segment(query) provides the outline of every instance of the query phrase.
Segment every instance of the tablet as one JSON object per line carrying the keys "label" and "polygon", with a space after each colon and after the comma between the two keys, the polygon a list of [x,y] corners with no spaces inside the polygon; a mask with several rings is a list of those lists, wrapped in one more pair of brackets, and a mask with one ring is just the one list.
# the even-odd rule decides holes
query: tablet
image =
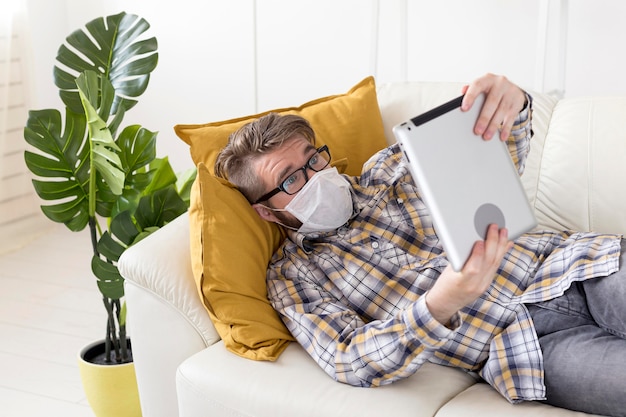
{"label": "tablet", "polygon": [[461,270],[476,241],[485,239],[488,226],[493,223],[508,229],[510,240],[514,239],[535,227],[537,223],[520,180],[517,170],[508,151],[506,143],[499,140],[497,136],[488,141],[473,133],[473,129],[483,104],[485,97],[481,94],[468,112],[462,112],[460,108],[463,96],[458,97],[430,111],[394,126],[393,132],[407,162],[415,182],[432,217],[434,227],[454,271]]}

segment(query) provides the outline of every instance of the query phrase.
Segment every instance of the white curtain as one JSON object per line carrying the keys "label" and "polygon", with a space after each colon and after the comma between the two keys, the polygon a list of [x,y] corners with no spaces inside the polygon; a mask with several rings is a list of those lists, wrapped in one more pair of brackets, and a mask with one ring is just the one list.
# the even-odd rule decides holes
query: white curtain
{"label": "white curtain", "polygon": [[31,176],[24,162],[24,151],[28,147],[23,137],[23,130],[28,116],[29,102],[29,69],[27,60],[29,48],[25,15],[25,0],[3,0],[0,16],[0,253],[20,247],[50,228],[39,209],[41,203],[34,192],[31,182]]}
{"label": "white curtain", "polygon": [[[10,7],[9,10],[3,10],[0,16],[0,152],[0,179],[4,179],[7,171],[5,158],[6,150],[6,136],[9,99],[8,95],[10,79],[11,41],[12,35],[13,11]],[[5,192],[3,182],[0,182],[0,199],[4,198]]]}

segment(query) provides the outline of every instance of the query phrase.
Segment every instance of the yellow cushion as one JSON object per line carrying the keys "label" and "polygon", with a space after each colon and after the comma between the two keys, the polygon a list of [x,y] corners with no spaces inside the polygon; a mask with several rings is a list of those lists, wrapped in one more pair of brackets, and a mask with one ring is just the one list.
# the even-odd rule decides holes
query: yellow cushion
{"label": "yellow cushion", "polygon": [[300,115],[308,120],[316,134],[317,146],[328,144],[333,161],[337,162],[347,157],[347,165],[344,172],[351,175],[359,175],[363,164],[372,155],[387,145],[377,99],[374,77],[367,77],[356,85],[346,94],[330,96],[311,101],[300,106],[273,110],[258,114],[230,120],[203,124],[180,124],[174,127],[176,134],[190,146],[191,156],[195,164],[204,163],[212,174],[217,154],[227,143],[229,135],[244,124],[271,112],[294,114]]}
{"label": "yellow cushion", "polygon": [[261,219],[242,194],[225,181],[213,176],[204,164],[199,164],[197,177],[192,189],[192,197],[189,211],[193,270],[199,292],[213,322],[227,349],[241,356],[257,360],[275,360],[293,338],[267,300],[265,279],[268,261],[284,238],[280,228]]}
{"label": "yellow cushion", "polygon": [[[284,238],[284,232],[275,224],[263,221],[240,193],[227,182],[214,177],[214,163],[218,153],[226,145],[229,135],[244,124],[269,112],[221,122],[191,125],[178,125],[174,128],[178,136],[189,144],[192,158],[198,166],[198,175],[191,198],[190,215],[192,266],[198,290],[215,325],[227,348],[238,355],[257,360],[275,360],[292,338],[267,299],[265,279],[267,266],[272,255]],[[352,175],[359,175],[363,164],[373,154],[387,145],[376,95],[374,77],[368,77],[352,88],[348,93],[318,99],[297,107],[274,110],[275,112],[299,114],[309,120],[316,133],[318,145],[328,144],[335,165],[342,171]]]}

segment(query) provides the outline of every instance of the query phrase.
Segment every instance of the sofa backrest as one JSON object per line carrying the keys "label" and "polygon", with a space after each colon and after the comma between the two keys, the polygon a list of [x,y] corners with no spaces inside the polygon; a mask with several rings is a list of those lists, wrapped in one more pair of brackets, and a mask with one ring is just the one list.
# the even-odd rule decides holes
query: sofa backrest
{"label": "sofa backrest", "polygon": [[526,172],[522,178],[527,190],[531,192],[531,198],[540,226],[549,227],[556,230],[567,229],[626,234],[626,97],[590,97],[558,100],[550,110],[542,98],[533,118],[546,127],[545,137],[534,140]]}
{"label": "sofa backrest", "polygon": [[[564,99],[558,100],[548,95],[529,91],[533,98],[533,139],[522,182],[538,220],[538,229],[591,231],[626,234],[626,97],[597,97]],[[430,109],[460,95],[463,84],[439,82],[404,82],[379,85],[378,98],[388,143],[395,142],[392,131],[394,125]]]}

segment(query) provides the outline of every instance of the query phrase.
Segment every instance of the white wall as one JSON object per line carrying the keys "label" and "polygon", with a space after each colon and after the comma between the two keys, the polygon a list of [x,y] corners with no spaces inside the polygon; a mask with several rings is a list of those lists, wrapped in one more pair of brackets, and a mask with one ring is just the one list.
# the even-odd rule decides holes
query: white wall
{"label": "white wall", "polygon": [[626,43],[626,2],[619,0],[607,0],[595,1],[588,0],[568,2],[569,12],[568,34],[566,44],[565,88],[567,96],[575,96],[593,94],[626,94],[626,56],[624,52]]}
{"label": "white wall", "polygon": [[295,105],[317,97],[344,92],[365,76],[374,74],[378,83],[401,80],[435,80],[468,81],[488,71],[504,74],[525,88],[569,96],[592,94],[626,94],[626,84],[622,81],[625,56],[620,52],[626,42],[626,4],[618,0],[508,0],[442,0],[438,1],[416,0],[178,0],[174,2],[147,0],[27,0],[30,9],[33,51],[33,108],[58,107],[60,103],[51,76],[57,48],[69,33],[95,17],[124,11],[141,15],[152,24],[150,32],[159,40],[159,64],[152,77],[149,88],[126,118],[127,123],[140,123],[150,129],[159,131],[158,154],[168,155],[177,171],[192,166],[186,146],[173,134],[172,126],[178,123],[200,123],[240,116],[277,107]]}

